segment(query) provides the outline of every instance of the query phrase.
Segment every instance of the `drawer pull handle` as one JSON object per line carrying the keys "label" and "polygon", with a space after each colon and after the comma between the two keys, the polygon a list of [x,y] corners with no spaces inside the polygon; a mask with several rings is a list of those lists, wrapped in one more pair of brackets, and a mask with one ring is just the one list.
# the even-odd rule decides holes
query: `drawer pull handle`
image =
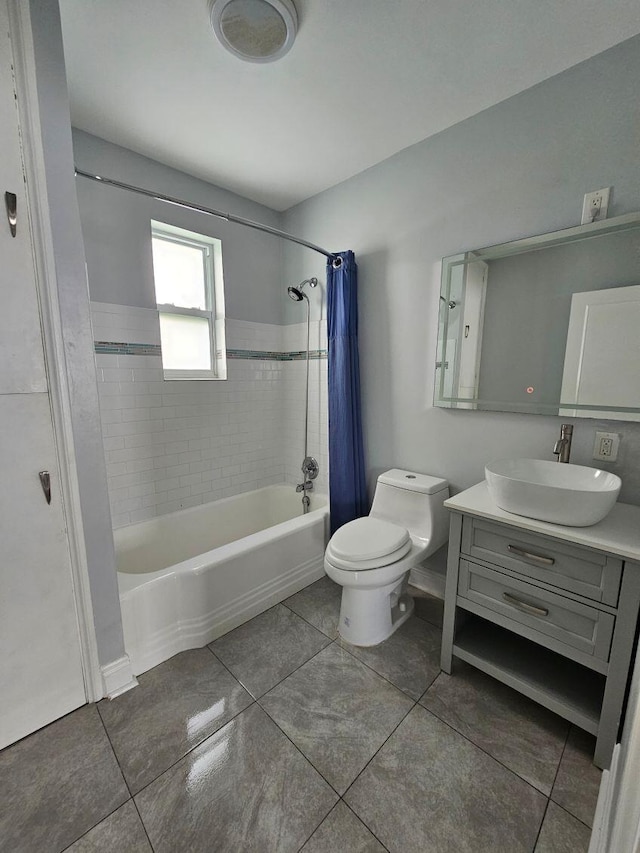
{"label": "drawer pull handle", "polygon": [[549,612],[547,609],[530,604],[506,592],[503,592],[503,598],[510,604],[526,613],[537,616],[548,616]]}
{"label": "drawer pull handle", "polygon": [[536,562],[543,565],[552,565],[556,562],[554,558],[541,555],[526,551],[516,546],[509,544],[508,547],[508,551],[522,558]]}

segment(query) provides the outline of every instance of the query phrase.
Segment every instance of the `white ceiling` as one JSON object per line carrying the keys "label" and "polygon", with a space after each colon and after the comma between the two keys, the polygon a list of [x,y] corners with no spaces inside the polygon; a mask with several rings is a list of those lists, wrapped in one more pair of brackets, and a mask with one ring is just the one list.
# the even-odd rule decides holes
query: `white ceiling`
{"label": "white ceiling", "polygon": [[290,53],[278,62],[264,65],[245,63],[224,51],[209,28],[207,0],[60,0],[73,125],[281,211],[383,160],[393,154],[640,32],[639,0],[295,0],[299,18],[299,35]]}

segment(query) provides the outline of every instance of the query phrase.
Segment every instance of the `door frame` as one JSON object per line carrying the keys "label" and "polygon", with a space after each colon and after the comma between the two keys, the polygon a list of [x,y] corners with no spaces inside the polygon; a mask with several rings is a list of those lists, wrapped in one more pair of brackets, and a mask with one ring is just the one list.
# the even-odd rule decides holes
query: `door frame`
{"label": "door frame", "polygon": [[636,853],[640,848],[640,800],[638,796],[637,781],[640,770],[640,652],[636,651],[634,664],[621,740],[615,747],[610,769],[603,773],[589,849],[589,853]]}
{"label": "door frame", "polygon": [[84,534],[71,414],[71,397],[68,381],[58,298],[58,287],[50,221],[50,209],[48,200],[37,91],[33,38],[31,28],[29,4],[16,0],[1,0],[7,3],[19,121],[29,219],[50,403],[67,535],[86,698],[87,702],[94,702],[103,697],[104,690],[99,660]]}

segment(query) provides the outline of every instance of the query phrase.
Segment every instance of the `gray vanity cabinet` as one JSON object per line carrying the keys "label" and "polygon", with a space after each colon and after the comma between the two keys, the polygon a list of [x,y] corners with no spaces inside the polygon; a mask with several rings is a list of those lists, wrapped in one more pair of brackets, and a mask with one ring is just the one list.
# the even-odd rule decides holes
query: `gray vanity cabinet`
{"label": "gray vanity cabinet", "polygon": [[453,657],[463,660],[503,682],[597,737],[594,763],[601,768],[608,767],[618,734],[640,606],[640,562],[606,551],[607,536],[586,532],[587,528],[561,528],[562,538],[553,537],[553,525],[516,518],[497,509],[490,518],[472,514],[473,507],[487,506],[487,497],[479,485],[468,491],[473,497],[465,502],[464,493],[446,502],[452,511],[448,560],[441,665],[444,672],[452,673]]}

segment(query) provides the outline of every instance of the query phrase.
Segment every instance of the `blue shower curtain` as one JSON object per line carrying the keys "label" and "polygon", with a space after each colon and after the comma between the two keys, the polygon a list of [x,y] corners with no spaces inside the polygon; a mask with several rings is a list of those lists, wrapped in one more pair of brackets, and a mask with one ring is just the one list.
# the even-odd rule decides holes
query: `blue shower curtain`
{"label": "blue shower curtain", "polygon": [[339,253],[342,263],[337,270],[330,259],[327,264],[328,372],[329,460],[331,533],[347,522],[367,514],[367,505],[361,418],[357,306],[357,268],[353,251]]}

